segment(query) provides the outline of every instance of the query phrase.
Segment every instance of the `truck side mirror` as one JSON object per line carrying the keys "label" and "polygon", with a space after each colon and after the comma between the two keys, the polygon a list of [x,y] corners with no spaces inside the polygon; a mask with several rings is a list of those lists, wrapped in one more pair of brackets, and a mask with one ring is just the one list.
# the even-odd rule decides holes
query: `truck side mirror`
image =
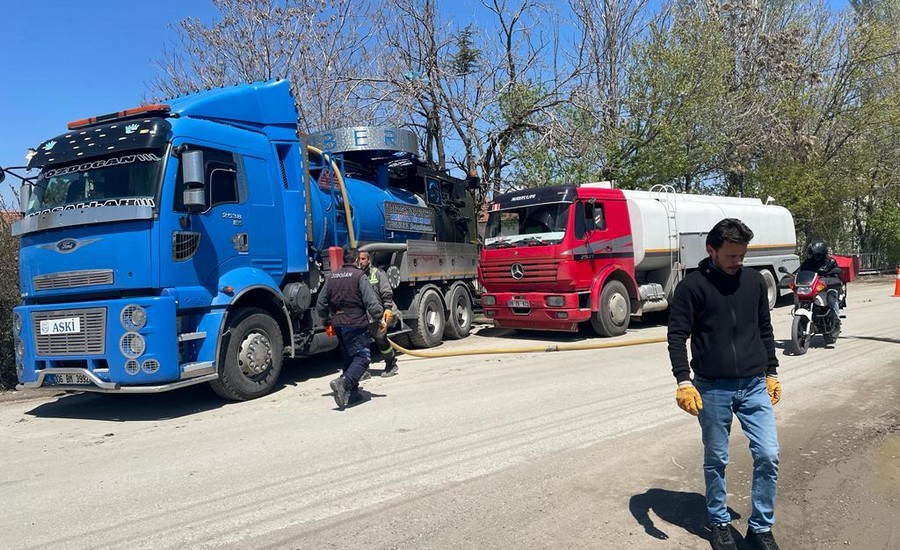
{"label": "truck side mirror", "polygon": [[205,192],[206,184],[204,176],[204,169],[203,152],[199,150],[182,151],[181,158],[181,162],[182,176],[185,186],[183,193],[183,201],[184,205],[187,209],[192,211],[201,210],[206,207],[206,196]]}
{"label": "truck side mirror", "polygon": [[24,183],[19,190],[19,211],[24,214],[27,210],[31,200],[33,192],[33,188],[32,184],[28,183]]}

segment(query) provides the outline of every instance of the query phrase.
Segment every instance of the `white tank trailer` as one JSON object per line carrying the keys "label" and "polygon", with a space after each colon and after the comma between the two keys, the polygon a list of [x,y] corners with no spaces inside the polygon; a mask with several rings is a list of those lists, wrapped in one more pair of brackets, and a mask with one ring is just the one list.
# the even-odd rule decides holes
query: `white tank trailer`
{"label": "white tank trailer", "polygon": [[800,260],[796,254],[796,237],[792,215],[786,208],[764,203],[758,199],[674,193],[670,187],[662,190],[658,188],[650,191],[623,190],[629,212],[634,248],[635,276],[640,286],[642,309],[638,314],[667,308],[676,284],[687,273],[697,268],[698,263],[708,256],[705,242],[709,230],[722,218],[739,218],[755,233],[743,265],[759,270],[767,284],[770,308],[774,306],[779,294],[786,289],[788,280],[780,275],[779,268],[784,266],[790,273],[799,267]]}

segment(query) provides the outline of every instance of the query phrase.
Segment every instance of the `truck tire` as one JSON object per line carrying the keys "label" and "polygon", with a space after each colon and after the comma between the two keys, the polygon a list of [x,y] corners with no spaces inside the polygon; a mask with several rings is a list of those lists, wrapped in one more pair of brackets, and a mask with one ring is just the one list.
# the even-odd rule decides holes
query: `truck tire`
{"label": "truck tire", "polygon": [[629,325],[631,310],[630,299],[624,284],[619,281],[611,280],[603,288],[600,295],[598,311],[593,313],[591,317],[591,324],[595,332],[599,335],[605,337],[619,336],[625,333]]}
{"label": "truck tire", "polygon": [[433,289],[427,289],[420,298],[417,307],[416,319],[411,322],[410,340],[415,347],[422,348],[430,348],[441,344],[445,326],[444,307],[440,295]]}
{"label": "truck tire", "polygon": [[766,286],[769,309],[770,310],[774,309],[779,296],[779,292],[776,279],[772,271],[766,268],[762,268],[758,270],[762,276]]}
{"label": "truck tire", "polygon": [[448,339],[461,339],[467,337],[471,329],[474,315],[472,300],[466,288],[462,285],[456,285],[451,289],[446,298],[448,310],[447,320],[444,332],[444,337]]}
{"label": "truck tire", "polygon": [[224,351],[219,368],[219,379],[209,383],[213,390],[224,399],[242,401],[258,398],[270,392],[274,387],[279,377],[283,362],[284,348],[281,329],[276,321],[265,311],[255,308],[242,308],[230,315]]}

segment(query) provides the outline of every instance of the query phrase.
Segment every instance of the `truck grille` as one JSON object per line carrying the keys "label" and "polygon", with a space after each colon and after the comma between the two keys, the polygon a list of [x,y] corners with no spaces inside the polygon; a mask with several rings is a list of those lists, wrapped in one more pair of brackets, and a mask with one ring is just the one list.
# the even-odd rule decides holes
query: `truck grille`
{"label": "truck grille", "polygon": [[[553,282],[557,280],[558,264],[557,259],[525,259],[521,261],[508,260],[482,263],[481,269],[485,281],[490,281],[508,283],[520,283],[530,285],[537,283]],[[522,273],[520,278],[514,278],[512,268],[515,263],[522,269],[517,268],[518,273]]]}
{"label": "truck grille", "polygon": [[[76,309],[33,312],[33,330],[38,355],[51,356],[60,356],[78,354],[101,355],[105,353],[105,330],[106,308],[92,308],[88,309]],[[74,334],[64,334],[40,335],[40,323],[45,320],[73,318],[80,317],[81,332]]]}
{"label": "truck grille", "polygon": [[32,279],[35,290],[47,290],[88,286],[113,284],[114,280],[113,270],[109,269],[103,270],[89,270],[60,272],[36,276]]}

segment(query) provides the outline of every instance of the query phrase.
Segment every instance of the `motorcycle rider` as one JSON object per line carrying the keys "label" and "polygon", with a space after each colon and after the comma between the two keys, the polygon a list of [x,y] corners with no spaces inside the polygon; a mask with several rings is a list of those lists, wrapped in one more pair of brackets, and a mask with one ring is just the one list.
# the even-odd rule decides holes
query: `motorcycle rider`
{"label": "motorcycle rider", "polygon": [[815,271],[820,275],[828,287],[827,295],[828,303],[835,315],[835,319],[840,319],[840,294],[843,284],[840,278],[842,271],[835,260],[829,253],[829,247],[827,242],[821,239],[817,239],[810,242],[806,249],[806,258],[797,271]]}

